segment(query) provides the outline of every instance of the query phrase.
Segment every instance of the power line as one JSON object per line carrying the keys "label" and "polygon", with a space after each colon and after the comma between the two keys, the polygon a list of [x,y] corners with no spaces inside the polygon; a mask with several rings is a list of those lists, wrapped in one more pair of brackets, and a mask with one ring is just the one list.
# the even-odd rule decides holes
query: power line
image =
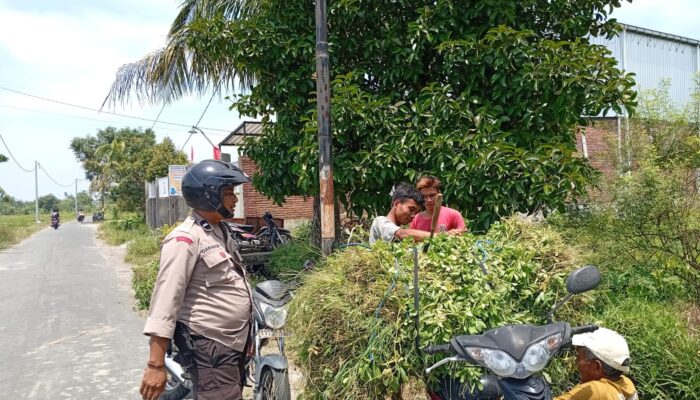
{"label": "power line", "polygon": [[66,188],[72,187],[74,185],[63,185],[59,183],[53,178],[52,178],[46,170],[41,163],[37,163],[39,167],[51,181],[52,181],[57,185]]}
{"label": "power line", "polygon": [[154,120],[152,125],[150,129],[153,130],[153,129],[158,121],[163,111],[166,106],[166,103],[163,103],[163,105],[161,109],[156,117],[156,119]]}
{"label": "power line", "polygon": [[[89,107],[77,105],[58,100],[48,98],[19,91],[1,86],[0,89],[25,96],[34,98],[67,106],[99,113],[103,113],[133,119],[150,122],[156,122],[160,124],[163,124],[190,128],[190,125],[185,124],[161,121],[124,114],[101,110]],[[225,132],[229,132],[231,130],[215,128],[202,128],[209,130]]]}
{"label": "power line", "polygon": [[[20,107],[3,104],[0,104],[0,108],[5,108],[18,110],[22,111],[33,112],[42,114],[60,116],[62,117],[79,119],[89,121],[102,122],[117,125],[124,126],[128,126],[125,122],[113,120],[102,119],[85,117],[81,116],[52,112],[43,110]],[[162,127],[158,129],[169,131],[176,132],[182,132],[181,128]],[[225,136],[224,134],[212,133],[212,135],[216,135]]]}
{"label": "power line", "polygon": [[12,153],[1,134],[0,135],[0,140],[1,140],[10,156],[19,168],[26,172],[30,173],[35,171],[35,169],[31,169],[31,170],[25,168],[21,166]]}

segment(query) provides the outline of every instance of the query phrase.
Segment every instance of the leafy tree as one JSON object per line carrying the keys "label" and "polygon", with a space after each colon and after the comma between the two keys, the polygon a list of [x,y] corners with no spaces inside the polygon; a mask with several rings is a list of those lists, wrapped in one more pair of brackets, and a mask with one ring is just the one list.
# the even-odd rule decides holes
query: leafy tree
{"label": "leafy tree", "polygon": [[183,152],[176,150],[175,146],[170,138],[166,137],[163,141],[154,147],[148,163],[146,167],[146,180],[152,181],[159,177],[168,176],[168,165],[185,165],[189,163],[187,157]]}
{"label": "leafy tree", "polygon": [[9,161],[8,160],[8,159],[5,155],[1,154],[0,155],[0,163],[5,162]]}
{"label": "leafy tree", "polygon": [[[564,203],[584,193],[586,185],[595,179],[596,173],[575,151],[575,127],[588,124],[580,115],[597,115],[608,110],[634,107],[633,77],[622,74],[608,49],[589,43],[587,35],[612,37],[618,29],[614,19],[608,19],[608,12],[621,4],[616,0],[446,1],[427,2],[412,0],[393,1],[366,0],[331,2],[328,14],[331,62],[334,177],[337,199],[356,212],[386,213],[389,188],[399,180],[413,180],[423,172],[437,174],[444,180],[446,201],[465,211],[478,228],[484,229],[501,216],[515,211],[530,212],[543,208],[562,208]],[[168,44],[163,50],[121,70],[109,96],[112,101],[126,100],[133,91],[143,100],[171,100],[187,92],[230,87],[238,77],[251,92],[234,98],[232,107],[243,115],[262,118],[265,134],[255,142],[249,141],[243,150],[261,169],[254,179],[255,187],[280,203],[288,195],[318,193],[318,152],[314,70],[315,42],[314,1],[187,1],[170,31]]]}
{"label": "leafy tree", "polygon": [[38,203],[39,209],[45,212],[51,212],[54,208],[59,206],[60,200],[56,196],[52,194],[41,196],[38,199]]}
{"label": "leafy tree", "polygon": [[91,180],[91,190],[101,194],[102,206],[103,210],[106,198],[110,197],[121,211],[134,211],[143,210],[144,202],[144,181],[151,180],[151,171],[167,170],[166,162],[186,160],[185,156],[182,152],[177,152],[169,139],[164,140],[165,145],[157,145],[153,131],[149,129],[145,130],[125,128],[119,130],[109,127],[103,130],[99,130],[96,136],[87,136],[83,138],[74,138],[71,142],[71,147],[75,154],[77,159],[83,163],[87,178]]}

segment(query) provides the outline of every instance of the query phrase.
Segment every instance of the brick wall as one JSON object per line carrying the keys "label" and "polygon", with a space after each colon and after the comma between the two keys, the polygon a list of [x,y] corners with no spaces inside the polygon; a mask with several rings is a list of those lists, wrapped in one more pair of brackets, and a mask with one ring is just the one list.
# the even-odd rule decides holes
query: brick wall
{"label": "brick wall", "polygon": [[[290,228],[304,221],[310,220],[313,215],[313,197],[293,196],[286,198],[283,206],[274,205],[267,197],[256,190],[250,182],[243,185],[243,203],[245,218],[256,217],[262,217],[265,211],[270,211],[275,218],[280,218],[284,220],[284,227]],[[238,162],[239,166],[247,175],[252,176],[255,174],[257,167],[250,159],[244,156],[240,156]]]}
{"label": "brick wall", "polygon": [[[597,169],[607,175],[615,173],[615,159],[617,152],[617,118],[595,118],[585,129],[586,145],[590,164]],[[583,145],[581,129],[577,133],[577,148],[582,155],[583,153]],[[625,131],[623,126],[622,132]]]}

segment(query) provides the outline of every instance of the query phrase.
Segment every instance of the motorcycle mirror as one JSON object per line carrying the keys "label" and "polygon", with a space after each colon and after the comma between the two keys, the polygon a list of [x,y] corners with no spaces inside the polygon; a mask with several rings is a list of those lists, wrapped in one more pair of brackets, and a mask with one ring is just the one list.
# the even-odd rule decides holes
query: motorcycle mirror
{"label": "motorcycle mirror", "polygon": [[599,285],[601,278],[598,268],[592,265],[587,265],[574,271],[568,276],[566,284],[567,291],[572,294],[579,294],[594,289]]}
{"label": "motorcycle mirror", "polygon": [[554,313],[575,294],[579,294],[594,289],[599,285],[601,277],[599,270],[594,265],[586,265],[572,272],[567,279],[566,286],[568,293],[565,297],[554,306],[547,315],[547,320],[550,324],[552,322]]}

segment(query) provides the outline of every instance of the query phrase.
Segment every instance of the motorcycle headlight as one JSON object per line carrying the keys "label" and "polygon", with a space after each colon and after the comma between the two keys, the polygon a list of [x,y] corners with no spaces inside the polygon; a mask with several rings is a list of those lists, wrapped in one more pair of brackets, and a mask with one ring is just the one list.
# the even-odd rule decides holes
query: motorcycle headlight
{"label": "motorcycle headlight", "polygon": [[520,363],[504,351],[477,347],[466,348],[467,354],[476,361],[487,367],[495,374],[502,377],[511,377],[522,379],[542,370],[547,364],[550,358],[554,355],[561,345],[563,338],[561,333],[557,333],[542,340],[530,346],[526,351]]}
{"label": "motorcycle headlight", "polygon": [[499,350],[480,348],[467,348],[467,353],[475,360],[483,364],[498,376],[508,377],[514,374],[518,366],[517,362],[513,358],[503,351]]}
{"label": "motorcycle headlight", "polygon": [[562,335],[558,333],[532,345],[528,348],[523,357],[522,364],[525,369],[531,372],[540,372],[547,364],[552,355],[558,350],[562,342]]}
{"label": "motorcycle headlight", "polygon": [[280,307],[276,307],[266,303],[260,301],[260,306],[261,310],[265,323],[269,328],[274,329],[280,329],[285,326],[287,315],[287,304]]}

